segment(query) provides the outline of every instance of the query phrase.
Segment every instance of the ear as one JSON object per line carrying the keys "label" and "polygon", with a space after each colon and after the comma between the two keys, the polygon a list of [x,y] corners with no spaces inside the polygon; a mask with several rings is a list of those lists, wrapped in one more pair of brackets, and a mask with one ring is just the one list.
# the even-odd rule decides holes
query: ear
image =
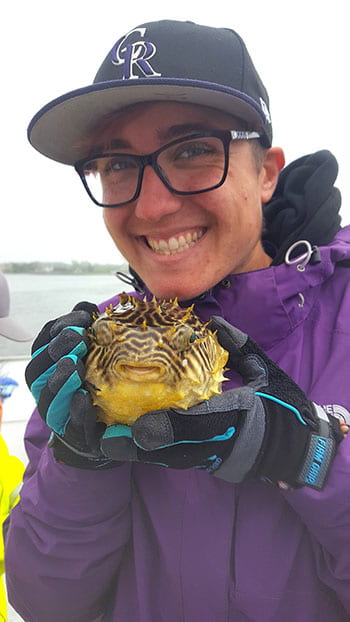
{"label": "ear", "polygon": [[282,149],[278,147],[273,147],[266,151],[260,174],[261,176],[261,200],[263,204],[270,200],[276,187],[280,170],[284,167],[285,161],[284,153]]}

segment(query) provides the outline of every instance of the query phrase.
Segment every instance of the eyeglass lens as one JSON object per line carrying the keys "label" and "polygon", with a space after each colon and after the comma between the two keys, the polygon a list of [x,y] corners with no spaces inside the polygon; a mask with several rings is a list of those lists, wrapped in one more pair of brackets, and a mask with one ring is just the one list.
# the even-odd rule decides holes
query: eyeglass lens
{"label": "eyeglass lens", "polygon": [[[224,175],[225,165],[225,150],[221,138],[210,136],[188,139],[171,144],[158,152],[152,165],[157,174],[168,187],[176,192],[187,193],[208,190],[220,184]],[[110,205],[127,202],[133,199],[137,189],[143,165],[137,157],[126,154],[112,154],[96,158],[85,162],[83,173],[88,187],[91,194],[97,202],[103,205]]]}

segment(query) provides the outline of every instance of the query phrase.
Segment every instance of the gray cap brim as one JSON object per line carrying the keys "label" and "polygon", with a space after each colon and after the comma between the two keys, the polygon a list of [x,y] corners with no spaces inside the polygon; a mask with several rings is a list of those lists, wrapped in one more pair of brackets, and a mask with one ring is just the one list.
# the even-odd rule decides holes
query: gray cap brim
{"label": "gray cap brim", "polygon": [[262,110],[252,98],[241,92],[231,88],[208,82],[183,79],[161,78],[152,78],[132,83],[118,80],[96,84],[70,92],[54,100],[41,109],[33,118],[28,128],[28,137],[32,146],[44,155],[59,162],[71,165],[87,155],[84,141],[100,120],[109,114],[136,103],[155,101],[169,101],[207,106],[243,119],[249,124],[249,129],[260,131],[266,136],[266,145],[270,144],[270,138],[266,132],[266,120]]}
{"label": "gray cap brim", "polygon": [[16,322],[9,317],[0,318],[0,336],[4,337],[13,341],[21,342],[25,342],[33,340],[33,335],[30,334],[24,329]]}

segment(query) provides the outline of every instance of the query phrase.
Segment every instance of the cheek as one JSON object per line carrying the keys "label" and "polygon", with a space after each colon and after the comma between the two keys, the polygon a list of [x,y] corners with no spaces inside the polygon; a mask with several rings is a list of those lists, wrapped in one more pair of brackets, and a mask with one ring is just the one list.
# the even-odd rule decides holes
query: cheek
{"label": "cheek", "polygon": [[221,220],[221,224],[230,228],[254,222],[257,218],[259,211],[261,211],[261,205],[258,194],[255,186],[240,180],[241,183],[231,184],[224,188],[221,197],[218,196],[218,208],[216,211],[218,219]]}
{"label": "cheek", "polygon": [[109,210],[105,209],[103,209],[103,220],[106,227],[109,231],[109,222],[110,218],[109,214]]}
{"label": "cheek", "polygon": [[240,184],[235,190],[234,196],[236,205],[241,216],[248,221],[252,222],[260,219],[262,210],[262,206],[259,182],[256,176],[252,176],[247,179],[242,177]]}
{"label": "cheek", "polygon": [[105,225],[108,231],[112,238],[115,242],[119,241],[123,228],[122,221],[123,223],[122,214],[116,213],[115,209],[105,209],[103,213],[103,217]]}
{"label": "cheek", "polygon": [[107,210],[106,211],[103,216],[104,221],[106,228],[116,247],[121,254],[130,262],[132,258],[131,256],[132,250],[130,244],[130,239],[126,232],[126,218],[122,214],[118,213],[114,213],[118,208]]}
{"label": "cheek", "polygon": [[241,178],[240,183],[232,184],[226,189],[226,193],[219,198],[218,203],[220,207],[217,212],[217,221],[221,232],[221,236],[232,245],[236,246],[238,241],[241,240],[244,246],[254,244],[261,235],[263,219],[262,214],[262,208],[259,191],[257,184]]}

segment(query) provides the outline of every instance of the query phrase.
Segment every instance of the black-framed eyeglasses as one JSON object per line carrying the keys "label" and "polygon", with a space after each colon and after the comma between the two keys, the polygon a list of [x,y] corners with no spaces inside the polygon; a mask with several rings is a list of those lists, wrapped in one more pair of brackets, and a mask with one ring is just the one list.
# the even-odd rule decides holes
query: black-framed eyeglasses
{"label": "black-framed eyeglasses", "polygon": [[199,194],[213,190],[221,186],[226,179],[229,163],[229,146],[232,140],[245,140],[256,139],[261,136],[258,132],[252,131],[228,130],[220,130],[197,133],[177,139],[163,146],[152,153],[144,155],[134,155],[126,153],[99,153],[79,161],[75,164],[75,168],[82,181],[84,186],[90,197],[97,205],[104,207],[117,207],[133,202],[140,194],[144,170],[149,164],[167,188],[172,192],[179,195]]}

